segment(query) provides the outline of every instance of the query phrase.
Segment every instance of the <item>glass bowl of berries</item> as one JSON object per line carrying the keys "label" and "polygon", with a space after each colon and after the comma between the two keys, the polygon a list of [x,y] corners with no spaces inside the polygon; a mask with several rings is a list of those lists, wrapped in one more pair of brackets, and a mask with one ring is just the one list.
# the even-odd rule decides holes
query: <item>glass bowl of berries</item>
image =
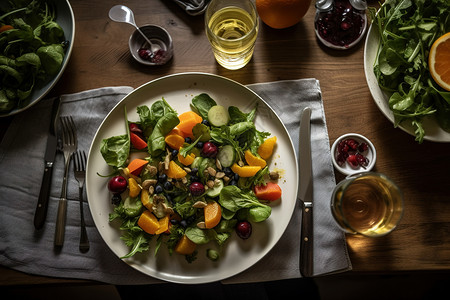
{"label": "glass bowl of berries", "polygon": [[155,25],[145,25],[139,28],[144,35],[149,39],[152,44],[150,46],[148,43],[138,30],[135,30],[129,39],[129,49],[134,59],[138,62],[145,65],[162,65],[168,62],[173,57],[173,42],[169,33],[162,27]]}
{"label": "glass bowl of berries", "polygon": [[349,175],[372,170],[376,161],[376,150],[371,141],[362,135],[355,133],[349,133],[343,135],[336,140],[331,147],[332,161],[335,168],[342,174]]}

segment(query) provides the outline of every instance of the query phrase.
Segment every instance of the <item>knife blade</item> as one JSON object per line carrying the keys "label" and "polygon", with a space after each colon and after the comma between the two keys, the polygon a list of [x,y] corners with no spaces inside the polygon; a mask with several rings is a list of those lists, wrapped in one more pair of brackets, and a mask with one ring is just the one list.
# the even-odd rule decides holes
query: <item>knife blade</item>
{"label": "knife blade", "polygon": [[299,197],[302,208],[301,240],[300,243],[300,271],[303,277],[309,277],[313,276],[313,179],[312,168],[311,145],[311,133],[310,129],[311,113],[311,108],[307,107],[301,113],[299,140],[299,166],[300,174]]}
{"label": "knife blade", "polygon": [[56,155],[57,143],[56,129],[57,125],[57,117],[59,113],[60,99],[59,97],[56,97],[53,102],[52,109],[50,126],[49,127],[49,131],[44,159],[45,162],[43,179],[42,180],[40,192],[34,217],[34,225],[37,230],[42,228],[46,218],[52,178],[53,166],[54,160]]}

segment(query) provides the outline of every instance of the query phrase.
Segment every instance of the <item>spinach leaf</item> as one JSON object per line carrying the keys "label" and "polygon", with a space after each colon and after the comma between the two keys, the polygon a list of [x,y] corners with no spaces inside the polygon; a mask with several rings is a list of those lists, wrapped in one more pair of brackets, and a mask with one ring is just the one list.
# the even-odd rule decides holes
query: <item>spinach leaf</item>
{"label": "spinach leaf", "polygon": [[211,107],[217,105],[217,103],[207,94],[205,92],[194,97],[191,104],[194,111],[196,111],[203,119],[207,119],[208,115],[208,113]]}
{"label": "spinach leaf", "polygon": [[238,107],[232,106],[228,107],[228,112],[230,116],[230,123],[232,124],[242,122],[254,122],[255,117],[256,115],[256,111],[257,107],[255,106],[249,113],[245,113],[241,111]]}
{"label": "spinach leaf", "polygon": [[210,240],[209,236],[208,235],[208,230],[201,229],[197,227],[188,227],[185,231],[186,236],[193,242],[196,244],[205,244],[209,242]]}
{"label": "spinach leaf", "polygon": [[100,151],[104,159],[108,165],[115,167],[119,167],[123,166],[128,158],[130,146],[130,142],[129,138],[127,134],[123,135],[115,136],[105,139],[103,139],[100,145]]}
{"label": "spinach leaf", "polygon": [[236,186],[229,185],[223,188],[220,194],[219,199],[219,203],[225,208],[230,211],[235,212],[243,208],[249,208],[249,217],[252,221],[257,222],[263,221],[269,217],[271,213],[271,207],[260,202],[256,197],[251,191],[243,191]]}
{"label": "spinach leaf", "polygon": [[172,113],[168,113],[159,119],[156,124],[148,140],[149,150],[152,156],[157,156],[161,154],[165,149],[166,144],[165,143],[165,137],[173,128],[177,126],[180,122],[176,113],[170,112]]}

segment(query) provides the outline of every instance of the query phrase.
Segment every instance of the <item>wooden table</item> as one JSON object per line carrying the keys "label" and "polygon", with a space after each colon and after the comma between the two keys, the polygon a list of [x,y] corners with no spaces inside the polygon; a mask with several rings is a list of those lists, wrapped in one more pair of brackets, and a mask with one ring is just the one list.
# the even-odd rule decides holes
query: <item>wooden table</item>
{"label": "wooden table", "polygon": [[[355,273],[359,272],[446,271],[450,270],[450,144],[424,141],[422,145],[415,142],[413,137],[399,129],[395,129],[374,103],[365,79],[363,63],[364,41],[348,51],[331,50],[321,45],[315,37],[313,22],[315,10],[313,5],[300,23],[288,29],[276,30],[261,24],[260,30],[253,58],[245,68],[234,71],[227,70],[216,64],[204,31],[203,16],[189,16],[172,1],[149,1],[129,0],[125,4],[135,11],[136,22],[141,25],[152,23],[165,27],[174,39],[174,57],[167,65],[155,67],[143,66],[134,61],[128,50],[128,38],[134,30],[132,26],[111,21],[107,16],[112,3],[107,0],[72,0],[71,4],[76,18],[76,32],[73,52],[67,69],[50,95],[55,95],[78,92],[99,87],[124,85],[136,87],[161,76],[182,72],[199,71],[217,74],[245,84],[304,78],[318,78],[321,87],[330,143],[344,133],[357,132],[370,138],[377,150],[378,158],[375,170],[387,174],[403,189],[405,198],[405,210],[403,218],[397,229],[386,237],[374,239],[348,236],[348,247]],[[65,279],[54,279],[24,274],[0,267],[0,285],[79,282]],[[2,136],[12,118],[2,118],[0,122]],[[376,5],[377,1],[368,1],[370,5]],[[337,175],[337,180],[343,179],[342,175]]]}

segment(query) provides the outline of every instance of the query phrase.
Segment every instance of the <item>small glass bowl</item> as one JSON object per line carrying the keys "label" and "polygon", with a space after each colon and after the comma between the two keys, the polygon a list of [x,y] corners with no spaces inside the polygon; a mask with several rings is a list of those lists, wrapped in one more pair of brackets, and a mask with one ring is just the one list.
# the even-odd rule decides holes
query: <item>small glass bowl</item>
{"label": "small glass bowl", "polygon": [[[375,148],[371,141],[362,135],[355,133],[349,133],[341,136],[334,142],[331,148],[332,163],[337,170],[341,173],[345,175],[351,175],[356,173],[367,172],[372,170],[375,164],[377,156]],[[360,166],[358,168],[354,168],[349,165],[346,161],[342,166],[337,163],[336,158],[338,150],[337,147],[340,142],[346,139],[353,139],[359,143],[365,142],[368,146],[368,150],[362,153],[369,161],[367,166],[364,167]]]}
{"label": "small glass bowl", "polygon": [[140,63],[146,65],[162,65],[168,62],[172,58],[173,54],[173,42],[171,37],[169,33],[163,28],[159,26],[155,25],[143,25],[140,29],[148,38],[152,43],[156,49],[163,51],[163,54],[154,61],[149,60],[142,58],[139,54],[139,50],[142,48],[148,48],[149,46],[144,37],[140,34],[138,30],[135,30],[129,39],[129,48],[132,55],[135,60]]}
{"label": "small glass bowl", "polygon": [[366,13],[361,13],[361,16],[364,24],[363,24],[358,37],[352,42],[347,45],[341,46],[332,43],[326,40],[319,34],[317,26],[317,23],[321,13],[325,13],[318,10],[316,12],[314,23],[315,33],[319,41],[326,46],[333,49],[342,50],[346,50],[351,48],[357,44],[359,42],[360,42],[363,37],[364,36],[368,26],[368,22]]}

